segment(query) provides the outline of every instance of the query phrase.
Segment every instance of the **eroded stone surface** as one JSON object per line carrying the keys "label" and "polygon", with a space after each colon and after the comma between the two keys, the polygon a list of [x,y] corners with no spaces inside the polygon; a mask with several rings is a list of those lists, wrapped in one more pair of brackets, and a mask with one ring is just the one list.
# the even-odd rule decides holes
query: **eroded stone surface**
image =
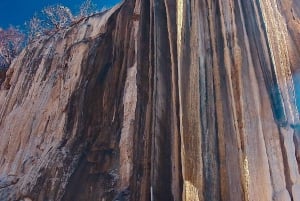
{"label": "eroded stone surface", "polygon": [[297,0],[251,0],[247,1],[237,0],[216,1],[196,0],[127,0],[109,11],[86,18],[47,39],[30,44],[12,64],[1,87],[0,100],[0,200],[142,200],[146,201],[175,200],[239,201],[262,200],[294,201],[299,200],[300,128],[299,117],[300,95],[300,50],[300,5]]}

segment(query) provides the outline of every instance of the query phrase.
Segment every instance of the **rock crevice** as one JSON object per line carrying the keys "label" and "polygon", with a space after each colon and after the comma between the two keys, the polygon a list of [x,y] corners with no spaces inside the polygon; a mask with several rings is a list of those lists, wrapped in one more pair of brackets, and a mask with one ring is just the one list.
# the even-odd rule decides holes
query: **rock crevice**
{"label": "rock crevice", "polygon": [[50,37],[28,45],[14,61],[5,75],[0,74],[0,200],[73,200],[98,200],[189,201],[193,200],[224,201],[272,200],[285,201],[300,200],[300,136],[299,131],[300,85],[300,39],[300,5],[297,0],[225,0],[126,0],[108,11],[88,17],[66,29],[59,31]]}

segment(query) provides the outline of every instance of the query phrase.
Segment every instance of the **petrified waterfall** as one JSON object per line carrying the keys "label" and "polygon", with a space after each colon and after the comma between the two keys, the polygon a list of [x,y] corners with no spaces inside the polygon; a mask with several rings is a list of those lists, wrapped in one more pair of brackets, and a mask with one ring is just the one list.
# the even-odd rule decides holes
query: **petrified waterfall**
{"label": "petrified waterfall", "polygon": [[127,201],[300,201],[300,123],[299,119],[300,97],[300,0],[125,0],[124,2],[105,12],[80,20],[67,29],[60,30],[46,39],[40,39],[30,43],[14,61],[2,79],[0,94],[0,201]]}

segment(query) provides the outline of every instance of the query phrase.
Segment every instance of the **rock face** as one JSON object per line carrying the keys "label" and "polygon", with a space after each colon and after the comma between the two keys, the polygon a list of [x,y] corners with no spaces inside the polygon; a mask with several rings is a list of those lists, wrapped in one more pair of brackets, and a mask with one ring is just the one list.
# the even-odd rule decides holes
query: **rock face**
{"label": "rock face", "polygon": [[121,201],[125,200],[148,201],[251,201],[300,201],[300,123],[299,119],[300,97],[300,4],[297,0],[126,0],[122,3],[106,12],[83,19],[65,30],[61,30],[49,38],[32,43],[23,51],[10,67],[1,86],[0,101],[0,200],[37,201],[65,200],[69,201]]}

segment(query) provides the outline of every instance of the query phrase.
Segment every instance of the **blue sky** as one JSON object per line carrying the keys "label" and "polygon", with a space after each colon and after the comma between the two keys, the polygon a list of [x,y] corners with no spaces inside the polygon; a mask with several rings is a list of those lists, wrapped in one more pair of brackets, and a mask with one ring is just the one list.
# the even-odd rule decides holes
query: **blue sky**
{"label": "blue sky", "polygon": [[[10,25],[18,26],[23,26],[25,21],[28,21],[32,17],[35,12],[38,12],[44,8],[45,6],[52,5],[59,3],[68,7],[75,13],[75,11],[78,11],[81,4],[84,0],[1,0],[0,5],[0,27],[6,28]],[[121,1],[119,0],[92,0],[98,7],[100,9],[105,6],[106,7],[111,7]]]}

